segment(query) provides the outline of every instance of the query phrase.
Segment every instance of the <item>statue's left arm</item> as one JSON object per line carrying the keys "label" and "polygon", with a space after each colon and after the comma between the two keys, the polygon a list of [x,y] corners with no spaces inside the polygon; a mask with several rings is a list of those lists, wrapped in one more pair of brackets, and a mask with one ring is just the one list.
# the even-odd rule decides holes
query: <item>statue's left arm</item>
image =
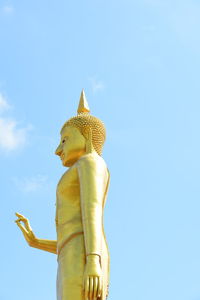
{"label": "statue's left arm", "polygon": [[108,175],[107,168],[103,160],[95,154],[88,154],[79,160],[77,165],[80,184],[80,188],[81,206],[84,237],[86,253],[86,264],[85,268],[84,281],[85,299],[89,298],[90,299],[95,299],[100,296],[102,289],[101,253],[103,229],[102,218],[103,210],[103,202],[108,181]]}

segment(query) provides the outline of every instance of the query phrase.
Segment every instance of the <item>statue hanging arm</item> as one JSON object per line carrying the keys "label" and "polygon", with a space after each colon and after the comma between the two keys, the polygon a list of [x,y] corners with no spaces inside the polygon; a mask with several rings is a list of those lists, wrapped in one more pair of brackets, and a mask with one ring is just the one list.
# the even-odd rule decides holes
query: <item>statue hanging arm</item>
{"label": "statue hanging arm", "polygon": [[78,166],[78,170],[80,185],[81,206],[84,235],[85,246],[86,252],[86,263],[84,275],[84,280],[83,284],[85,295],[85,299],[96,299],[101,296],[102,290],[102,281],[101,258],[102,236],[102,212],[103,200],[106,188],[108,177],[107,169],[104,164],[101,160],[97,159],[92,155],[88,155],[79,161]]}
{"label": "statue hanging arm", "polygon": [[[15,222],[23,233],[24,237],[29,245],[29,246],[42,250],[56,254],[57,254],[57,241],[53,240],[38,239],[33,232],[28,219],[26,218],[22,215],[18,213],[16,213],[16,215],[18,218]],[[23,223],[24,225],[21,224]]]}

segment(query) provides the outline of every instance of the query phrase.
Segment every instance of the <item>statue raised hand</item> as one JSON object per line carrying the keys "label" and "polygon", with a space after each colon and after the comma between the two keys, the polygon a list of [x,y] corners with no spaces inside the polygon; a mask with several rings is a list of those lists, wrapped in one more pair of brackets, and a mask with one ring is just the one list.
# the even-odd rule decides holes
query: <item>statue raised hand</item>
{"label": "statue raised hand", "polygon": [[15,221],[18,226],[21,230],[26,240],[29,245],[30,246],[31,246],[35,243],[36,239],[35,235],[34,234],[30,225],[29,220],[22,215],[18,213],[16,213],[16,216],[19,218]]}
{"label": "statue raised hand", "polygon": [[16,213],[16,215],[18,218],[15,222],[21,230],[29,246],[40,249],[46,251],[51,252],[56,254],[57,252],[57,241],[45,240],[36,238],[35,234],[34,234],[30,225],[29,220],[22,215],[18,213]]}

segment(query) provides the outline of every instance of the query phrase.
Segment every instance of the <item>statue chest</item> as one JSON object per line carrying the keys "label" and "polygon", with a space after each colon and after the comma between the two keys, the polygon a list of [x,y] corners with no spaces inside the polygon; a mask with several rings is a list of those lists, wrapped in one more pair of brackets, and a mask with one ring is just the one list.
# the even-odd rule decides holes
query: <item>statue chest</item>
{"label": "statue chest", "polygon": [[64,173],[59,182],[57,186],[57,197],[56,201],[57,221],[60,223],[66,222],[67,219],[71,219],[73,217],[78,214],[80,214],[80,189],[78,173],[76,168],[72,166],[68,171]]}

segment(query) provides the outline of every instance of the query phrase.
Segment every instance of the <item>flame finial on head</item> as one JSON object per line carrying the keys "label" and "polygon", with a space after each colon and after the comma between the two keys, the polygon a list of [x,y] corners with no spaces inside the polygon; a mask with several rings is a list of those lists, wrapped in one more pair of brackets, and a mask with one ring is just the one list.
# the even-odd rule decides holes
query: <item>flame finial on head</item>
{"label": "flame finial on head", "polygon": [[78,114],[85,113],[89,113],[90,111],[89,107],[85,94],[84,90],[82,90],[80,98],[79,105],[77,111]]}

